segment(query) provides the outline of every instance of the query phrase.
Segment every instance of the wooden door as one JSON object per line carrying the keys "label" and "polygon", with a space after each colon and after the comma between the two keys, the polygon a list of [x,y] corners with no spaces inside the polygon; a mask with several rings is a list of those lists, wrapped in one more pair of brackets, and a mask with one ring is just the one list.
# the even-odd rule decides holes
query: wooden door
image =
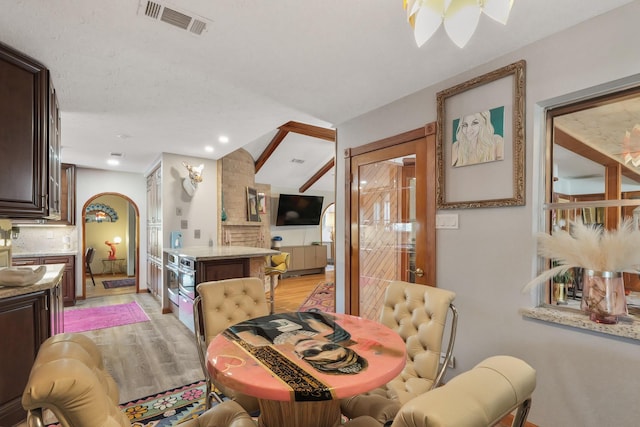
{"label": "wooden door", "polygon": [[425,127],[348,150],[347,171],[350,183],[346,223],[351,225],[347,228],[346,297],[346,312],[371,319],[378,319],[386,286],[393,280],[401,280],[435,286],[435,124],[430,124]]}

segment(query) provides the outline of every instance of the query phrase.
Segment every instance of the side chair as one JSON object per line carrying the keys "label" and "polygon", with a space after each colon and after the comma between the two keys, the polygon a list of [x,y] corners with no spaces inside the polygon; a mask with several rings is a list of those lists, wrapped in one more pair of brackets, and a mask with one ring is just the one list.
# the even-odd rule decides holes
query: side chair
{"label": "side chair", "polygon": [[[341,412],[350,419],[365,415],[371,416],[382,424],[390,422],[404,404],[413,398],[437,387],[441,382],[452,356],[457,326],[458,313],[452,302],[455,298],[455,292],[430,286],[399,281],[392,281],[386,290],[380,318],[380,322],[398,333],[406,343],[407,361],[404,369],[397,377],[385,385],[371,391],[341,401]],[[444,360],[440,364],[440,360],[449,312],[451,316],[447,346],[444,352]]]}
{"label": "side chair", "polygon": [[216,388],[225,396],[236,401],[248,412],[252,414],[259,411],[259,406],[256,398],[239,393],[215,382],[209,373],[207,367],[206,353],[209,343],[220,333],[233,324],[253,318],[268,315],[269,311],[262,281],[255,277],[246,277],[199,283],[196,288],[197,296],[194,302],[194,320],[196,345],[202,369],[206,382],[206,408],[210,408],[212,398],[222,403],[222,398],[215,392]]}
{"label": "side chair", "polygon": [[85,260],[85,273],[87,273],[90,275],[93,285],[96,286],[95,283],[94,276],[91,268],[91,264],[93,260],[95,252],[95,249],[92,247],[88,247],[86,251]]}

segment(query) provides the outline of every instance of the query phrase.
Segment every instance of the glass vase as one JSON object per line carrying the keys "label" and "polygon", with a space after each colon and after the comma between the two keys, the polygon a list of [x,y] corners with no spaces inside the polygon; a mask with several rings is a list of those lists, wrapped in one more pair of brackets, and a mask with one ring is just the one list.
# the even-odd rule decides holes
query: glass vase
{"label": "glass vase", "polygon": [[618,272],[602,271],[597,271],[585,269],[584,273],[583,294],[581,302],[581,309],[589,314],[591,320],[598,323],[609,324],[617,324],[619,316],[628,314],[622,273]]}

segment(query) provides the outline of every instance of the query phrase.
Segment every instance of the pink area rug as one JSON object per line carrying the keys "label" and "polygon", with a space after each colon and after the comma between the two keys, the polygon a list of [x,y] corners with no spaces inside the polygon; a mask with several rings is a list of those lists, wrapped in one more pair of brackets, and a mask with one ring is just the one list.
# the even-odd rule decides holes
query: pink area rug
{"label": "pink area rug", "polygon": [[150,320],[146,313],[142,309],[136,301],[129,303],[104,306],[99,307],[64,310],[64,332],[81,332],[118,326],[148,321]]}
{"label": "pink area rug", "polygon": [[335,312],[335,287],[333,282],[321,282],[316,287],[301,306],[300,305],[299,311],[312,311],[316,312],[320,311],[325,312]]}

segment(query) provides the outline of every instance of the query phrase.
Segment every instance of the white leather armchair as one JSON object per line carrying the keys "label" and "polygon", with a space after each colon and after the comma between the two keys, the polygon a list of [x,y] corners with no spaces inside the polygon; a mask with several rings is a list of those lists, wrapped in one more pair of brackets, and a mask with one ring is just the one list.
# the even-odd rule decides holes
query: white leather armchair
{"label": "white leather armchair", "polygon": [[194,302],[194,320],[197,350],[207,385],[207,391],[206,408],[211,407],[211,397],[221,402],[223,401],[213,388],[220,390],[224,395],[237,402],[251,414],[260,410],[257,399],[236,392],[220,384],[215,384],[208,371],[206,364],[206,351],[209,344],[217,335],[233,324],[252,318],[268,315],[269,311],[262,281],[254,277],[205,282],[197,285],[197,296]]}
{"label": "white leather armchair", "polygon": [[[27,413],[27,427],[44,427],[43,413],[45,409],[49,409],[63,427],[132,427],[128,417],[118,406],[119,390],[113,378],[104,368],[100,351],[92,340],[81,334],[60,334],[49,338],[41,345],[22,397],[22,404]],[[180,425],[186,427],[257,427],[252,419],[235,401],[225,401],[196,418]]]}
{"label": "white leather armchair", "polygon": [[[516,411],[511,427],[521,427],[525,425],[531,403],[531,397],[536,385],[536,371],[521,359],[505,355],[489,357],[471,369],[455,377],[445,385],[417,396],[404,404],[389,426],[394,427],[487,427],[496,425],[509,414]],[[345,427],[379,427],[383,425],[377,420],[368,416],[363,416],[346,422]]]}
{"label": "white leather armchair", "polygon": [[[438,386],[444,375],[453,350],[457,323],[457,312],[453,304],[456,293],[443,289],[400,281],[393,281],[386,290],[380,322],[397,332],[406,343],[407,359],[406,365],[401,374],[387,384],[372,391],[341,401],[341,412],[351,419],[368,414],[383,424],[393,419],[402,405],[411,399]],[[443,351],[444,336],[447,329],[447,320],[449,313],[451,318],[444,362],[440,364],[440,356]]]}

